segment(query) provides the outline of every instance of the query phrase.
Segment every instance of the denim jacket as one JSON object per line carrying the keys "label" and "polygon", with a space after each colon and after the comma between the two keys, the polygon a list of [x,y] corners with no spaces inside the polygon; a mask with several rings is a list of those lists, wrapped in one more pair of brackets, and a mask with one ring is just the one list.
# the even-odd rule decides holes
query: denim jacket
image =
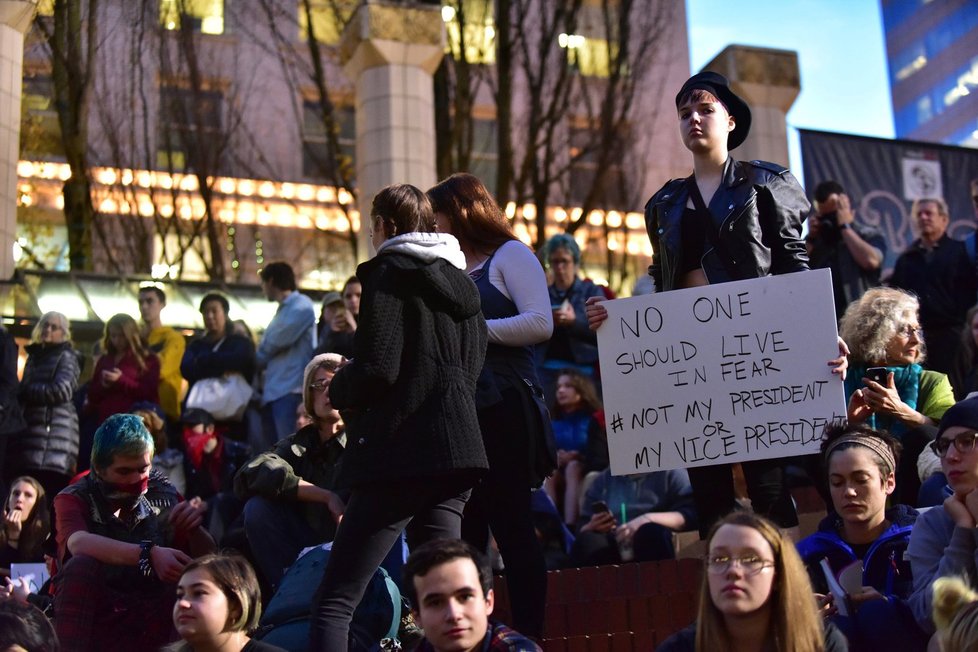
{"label": "denim jacket", "polygon": [[256,361],[259,368],[264,369],[264,378],[262,406],[289,394],[300,393],[304,368],[311,358],[316,344],[316,314],[312,301],[306,296],[294,290],[281,303],[266,330],[256,353]]}

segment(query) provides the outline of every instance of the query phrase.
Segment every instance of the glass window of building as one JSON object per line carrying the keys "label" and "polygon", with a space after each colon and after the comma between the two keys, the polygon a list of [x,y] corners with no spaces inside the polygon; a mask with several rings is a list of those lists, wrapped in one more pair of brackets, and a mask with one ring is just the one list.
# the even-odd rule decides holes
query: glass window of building
{"label": "glass window of building", "polygon": [[495,192],[498,175],[498,156],[497,123],[495,119],[477,119],[472,120],[473,140],[470,170],[472,174],[480,179],[491,192]]}
{"label": "glass window of building", "polygon": [[224,0],[160,0],[160,24],[167,30],[177,30],[186,22],[195,31],[207,34],[223,34],[225,29],[224,16]]}
{"label": "glass window of building", "polygon": [[[600,136],[593,129],[577,126],[570,129],[569,139],[570,143],[569,152],[571,159],[568,199],[574,206],[582,206],[592,191],[597,181],[598,163],[596,155]],[[619,163],[612,163],[606,170],[594,196],[597,207],[608,209],[621,209],[626,207],[626,198],[623,169]]]}
{"label": "glass window of building", "polygon": [[355,111],[352,106],[334,106],[332,116],[339,152],[331,152],[327,131],[327,127],[322,114],[321,104],[317,101],[305,100],[303,104],[302,151],[302,174],[306,178],[334,183],[340,183],[346,173],[351,182],[354,180],[356,134]]}
{"label": "glass window of building", "polygon": [[32,158],[62,157],[64,153],[57,113],[54,107],[54,88],[50,75],[42,74],[33,75],[27,74],[23,79],[20,145],[22,156]]}
{"label": "glass window of building", "polygon": [[892,58],[891,71],[891,83],[895,84],[905,80],[934,60],[945,50],[965,38],[978,39],[974,32],[978,31],[978,7],[973,4],[966,4],[946,16],[924,35],[907,46]]}
{"label": "glass window of building", "polygon": [[160,91],[159,124],[157,151],[157,165],[162,170],[184,171],[191,168],[203,172],[216,172],[220,171],[223,147],[222,128],[223,94],[218,90],[196,90],[175,86],[161,86]]}
{"label": "glass window of building", "polygon": [[446,52],[459,61],[463,60],[471,64],[495,64],[495,45],[494,4],[493,0],[456,0],[444,3],[442,10],[442,17],[446,27],[447,37]]}
{"label": "glass window of building", "polygon": [[318,42],[328,45],[337,45],[340,41],[345,26],[349,21],[358,4],[355,0],[299,0],[297,4],[297,19],[299,31],[299,39],[304,42],[308,41],[310,23],[312,27],[312,33]]}

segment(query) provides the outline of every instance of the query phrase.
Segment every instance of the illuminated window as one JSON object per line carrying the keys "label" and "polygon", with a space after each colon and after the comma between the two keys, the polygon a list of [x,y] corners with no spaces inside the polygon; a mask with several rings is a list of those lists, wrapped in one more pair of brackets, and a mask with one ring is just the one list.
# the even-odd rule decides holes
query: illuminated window
{"label": "illuminated window", "polygon": [[305,178],[326,181],[330,183],[337,183],[342,179],[341,166],[349,166],[351,180],[355,163],[355,147],[356,137],[354,108],[335,106],[333,114],[336,124],[339,152],[331,156],[326,127],[323,120],[319,102],[303,101],[303,122],[302,173]]}
{"label": "illuminated window", "polygon": [[[312,19],[313,34],[318,42],[328,45],[335,45],[339,43],[344,29],[356,8],[358,3],[354,0],[310,0],[310,11]],[[304,0],[298,0],[298,15],[299,39],[304,42],[308,40],[308,31],[309,23]]]}
{"label": "illuminated window", "polygon": [[192,169],[199,172],[218,172],[221,167],[219,157],[222,142],[221,117],[223,106],[223,96],[220,91],[212,90],[195,91],[191,89],[164,85],[160,90],[160,105],[159,138],[157,150],[157,166],[163,170],[183,171]]}
{"label": "illuminated window", "polygon": [[23,80],[22,103],[21,148],[22,154],[43,158],[64,156],[63,145],[57,113],[54,107],[54,91],[52,79],[49,75],[36,75],[34,76],[25,76]]}
{"label": "illuminated window", "polygon": [[558,36],[558,43],[560,47],[566,50],[568,63],[584,76],[605,78],[609,77],[610,63],[613,53],[607,39],[592,38],[583,36],[579,34],[569,34],[563,33]]}
{"label": "illuminated window", "polygon": [[456,0],[444,4],[442,8],[442,18],[446,25],[447,37],[446,52],[457,60],[463,60],[472,64],[495,64],[495,45],[494,4],[493,0]]}
{"label": "illuminated window", "polygon": [[178,30],[185,19],[193,30],[207,34],[222,34],[224,30],[224,0],[160,0],[160,23],[167,30]]}

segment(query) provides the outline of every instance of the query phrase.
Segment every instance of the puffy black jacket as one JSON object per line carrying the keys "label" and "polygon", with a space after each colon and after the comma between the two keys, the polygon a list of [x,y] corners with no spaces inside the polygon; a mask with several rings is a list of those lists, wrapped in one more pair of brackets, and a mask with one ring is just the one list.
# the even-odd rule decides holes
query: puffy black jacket
{"label": "puffy black jacket", "polygon": [[78,417],[72,399],[79,380],[80,366],[77,352],[67,343],[48,346],[33,344],[26,347],[28,356],[20,388],[20,399],[28,428],[8,449],[15,469],[49,471],[70,475],[75,472],[79,447]]}
{"label": "puffy black jacket", "polygon": [[[705,238],[701,265],[710,284],[808,270],[807,247],[801,237],[802,225],[812,209],[798,181],[783,167],[763,161],[742,162],[727,158],[721,183],[708,205],[715,230]],[[670,180],[646,204],[645,217],[654,257],[649,272],[655,281],[656,291],[667,291],[676,288],[676,270],[683,266],[680,258],[682,250],[681,218],[689,197],[688,184],[695,183],[694,177]]]}

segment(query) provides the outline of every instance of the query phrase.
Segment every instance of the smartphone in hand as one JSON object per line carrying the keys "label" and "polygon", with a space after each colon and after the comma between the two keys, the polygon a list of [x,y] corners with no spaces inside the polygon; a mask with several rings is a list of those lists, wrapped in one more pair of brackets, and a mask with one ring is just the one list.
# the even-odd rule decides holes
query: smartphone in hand
{"label": "smartphone in hand", "polygon": [[865,377],[876,382],[885,387],[887,385],[889,370],[885,367],[871,367],[866,370]]}

